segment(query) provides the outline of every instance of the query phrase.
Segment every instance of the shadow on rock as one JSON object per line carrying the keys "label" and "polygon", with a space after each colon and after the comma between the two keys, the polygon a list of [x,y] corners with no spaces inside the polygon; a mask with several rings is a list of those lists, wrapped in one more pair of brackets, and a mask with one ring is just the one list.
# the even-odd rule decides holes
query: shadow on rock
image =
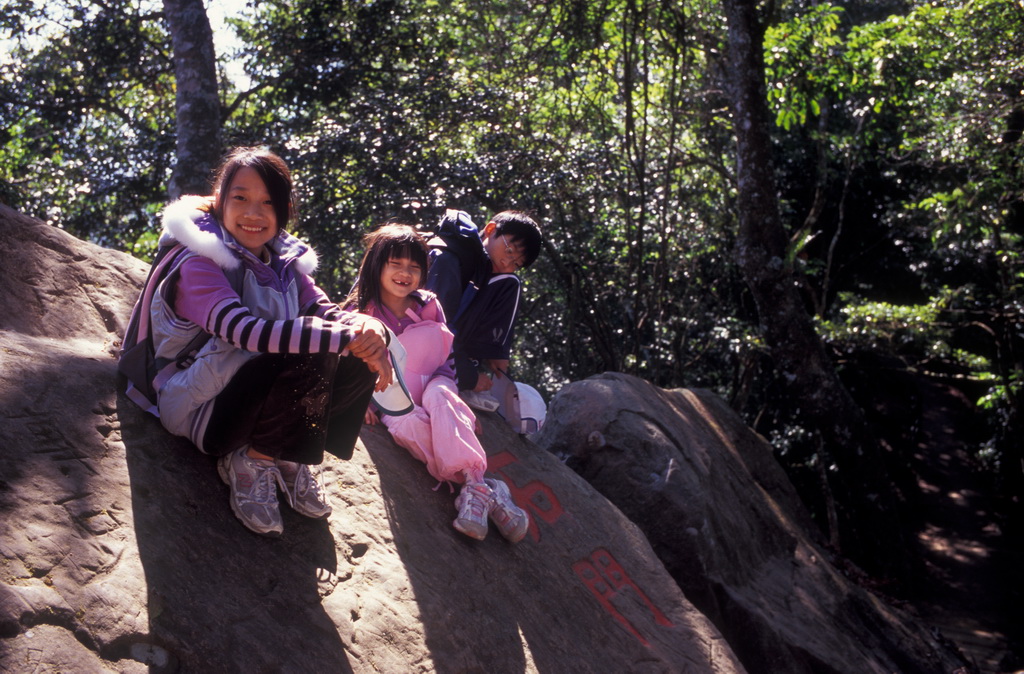
{"label": "shadow on rock", "polygon": [[426,650],[431,654],[433,670],[440,674],[471,671],[527,671],[520,621],[528,618],[522,614],[528,588],[516,587],[507,578],[509,565],[518,567],[517,578],[530,562],[520,550],[510,545],[493,529],[485,541],[475,541],[456,531],[451,524],[456,514],[454,500],[459,487],[454,484],[454,493],[448,484],[438,485],[422,465],[401,448],[392,444],[389,436],[379,427],[370,432],[380,437],[380,443],[369,444],[371,457],[378,469],[384,502],[396,550],[408,574],[423,630]]}
{"label": "shadow on rock", "polygon": [[962,654],[906,613],[848,579],[821,543],[821,537],[765,439],[752,432],[721,398],[705,390],[664,390],[629,375],[607,373],[567,385],[552,400],[546,425],[538,435],[537,444],[559,456],[638,525],[686,595],[719,628],[750,672],[808,674],[823,672],[897,672],[967,672]]}
{"label": "shadow on rock", "polygon": [[[198,671],[313,671],[347,672],[352,671],[336,627],[321,606],[321,595],[333,587],[320,582],[333,577],[337,570],[335,544],[326,521],[311,521],[282,506],[285,532],[278,540],[259,536],[245,529],[230,510],[227,487],[217,475],[214,458],[201,454],[190,442],[169,435],[158,423],[120,395],[118,409],[130,478],[137,544],[147,584],[151,643],[169,652],[167,670]],[[151,663],[160,664],[159,650]]]}
{"label": "shadow on rock", "polygon": [[393,443],[383,430],[365,430],[362,436],[380,479],[381,489],[397,552],[408,575],[433,672],[695,671],[710,672],[740,671],[727,645],[670,581],[640,532],[607,502],[555,458],[512,432],[495,414],[484,414],[482,442],[489,456],[489,476],[504,478],[518,504],[529,512],[532,522],[526,538],[515,546],[504,540],[493,526],[485,541],[474,541],[453,529],[455,494],[445,485],[437,486],[424,467]]}

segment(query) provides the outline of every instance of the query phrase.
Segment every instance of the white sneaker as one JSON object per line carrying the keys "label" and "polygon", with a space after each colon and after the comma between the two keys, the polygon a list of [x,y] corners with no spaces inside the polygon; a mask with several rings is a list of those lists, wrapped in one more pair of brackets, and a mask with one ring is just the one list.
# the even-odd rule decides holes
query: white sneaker
{"label": "white sneaker", "polygon": [[283,481],[282,489],[289,505],[297,512],[307,517],[318,519],[327,517],[333,512],[321,479],[322,474],[319,467],[282,460],[277,460],[276,464]]}
{"label": "white sneaker", "polygon": [[221,478],[230,488],[230,504],[234,513],[246,527],[258,534],[273,536],[278,536],[284,531],[277,496],[277,485],[281,483],[281,474],[273,461],[250,458],[247,454],[248,445],[221,457],[218,461],[218,472]]}
{"label": "white sneaker", "polygon": [[489,478],[485,478],[485,482],[491,489],[493,497],[493,505],[490,512],[490,518],[497,526],[501,535],[512,543],[517,543],[525,537],[529,527],[529,517],[527,513],[516,505],[512,499],[509,488],[503,481]]}
{"label": "white sneaker", "polygon": [[488,518],[493,502],[491,489],[484,483],[468,484],[463,485],[455,504],[460,512],[452,524],[456,529],[466,535],[478,540],[484,540],[488,530]]}

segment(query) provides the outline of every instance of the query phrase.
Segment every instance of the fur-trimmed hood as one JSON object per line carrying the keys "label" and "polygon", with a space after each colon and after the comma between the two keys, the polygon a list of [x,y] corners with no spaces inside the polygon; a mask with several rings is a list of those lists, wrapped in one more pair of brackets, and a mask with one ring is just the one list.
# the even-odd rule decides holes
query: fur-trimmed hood
{"label": "fur-trimmed hood", "polygon": [[[165,208],[162,218],[161,245],[172,240],[183,244],[190,250],[211,260],[224,270],[236,269],[241,263],[241,255],[249,254],[212,215],[204,210],[211,203],[208,197],[190,195],[182,197]],[[311,247],[279,227],[277,235],[267,244],[275,254],[285,260],[293,260],[296,271],[308,275],[313,273],[318,265],[318,256]]]}

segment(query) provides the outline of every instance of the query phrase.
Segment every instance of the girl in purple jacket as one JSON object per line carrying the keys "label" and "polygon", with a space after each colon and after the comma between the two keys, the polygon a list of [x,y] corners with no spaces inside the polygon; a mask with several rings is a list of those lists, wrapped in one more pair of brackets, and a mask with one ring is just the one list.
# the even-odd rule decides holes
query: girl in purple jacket
{"label": "girl in purple jacket", "polygon": [[[459,531],[478,540],[486,538],[489,517],[505,538],[516,543],[524,537],[529,525],[528,515],[513,502],[507,485],[501,480],[483,477],[487,467],[487,457],[475,433],[476,420],[472,411],[458,395],[451,355],[453,336],[445,323],[444,313],[435,295],[421,288],[426,277],[427,247],[423,237],[409,225],[387,224],[368,234],[364,240],[366,248],[355,287],[349,297],[348,306],[382,321],[397,337],[406,351],[407,357],[403,375],[414,404],[413,411],[402,415],[381,415],[380,420],[387,427],[395,442],[426,464],[428,471],[436,480],[463,484],[455,503],[458,514],[452,525]],[[379,417],[368,409],[366,422],[374,424]]]}
{"label": "girl in purple jacket", "polygon": [[[149,280],[143,297],[152,297],[147,314],[157,362],[165,363],[151,384],[158,394],[154,412],[168,431],[191,439],[201,451],[218,457],[218,472],[231,490],[230,504],[237,517],[253,532],[279,536],[283,528],[277,495],[279,488],[291,508],[311,518],[326,518],[332,510],[317,470],[326,448],[342,458],[350,457],[372,393],[389,385],[392,374],[387,354],[388,333],[379,320],[340,310],[311,279],[318,262],[314,250],[285,230],[294,217],[293,183],[287,167],[278,155],[261,148],[238,148],[227,156],[218,173],[212,197],[184,197],[164,210],[161,244],[177,251],[173,268]],[[190,353],[191,344],[203,345]]]}

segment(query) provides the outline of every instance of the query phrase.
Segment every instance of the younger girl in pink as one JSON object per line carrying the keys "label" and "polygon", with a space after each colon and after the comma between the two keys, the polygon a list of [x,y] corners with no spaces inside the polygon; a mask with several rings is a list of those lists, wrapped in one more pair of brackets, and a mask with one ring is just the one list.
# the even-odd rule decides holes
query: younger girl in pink
{"label": "younger girl in pink", "polygon": [[[366,248],[356,284],[348,299],[348,307],[378,319],[395,333],[407,353],[404,379],[415,405],[412,412],[399,416],[381,415],[380,421],[387,427],[395,442],[426,464],[428,472],[439,481],[449,481],[463,485],[455,503],[458,514],[452,526],[474,539],[483,540],[487,534],[489,517],[508,541],[517,542],[524,537],[530,523],[526,512],[515,505],[506,484],[500,480],[483,477],[487,466],[487,457],[475,433],[476,420],[472,411],[458,395],[451,353],[453,335],[446,325],[443,311],[434,294],[421,288],[426,278],[427,246],[422,236],[409,225],[387,224],[368,234],[364,240]],[[367,412],[367,423],[377,423],[377,416],[372,409]]]}

